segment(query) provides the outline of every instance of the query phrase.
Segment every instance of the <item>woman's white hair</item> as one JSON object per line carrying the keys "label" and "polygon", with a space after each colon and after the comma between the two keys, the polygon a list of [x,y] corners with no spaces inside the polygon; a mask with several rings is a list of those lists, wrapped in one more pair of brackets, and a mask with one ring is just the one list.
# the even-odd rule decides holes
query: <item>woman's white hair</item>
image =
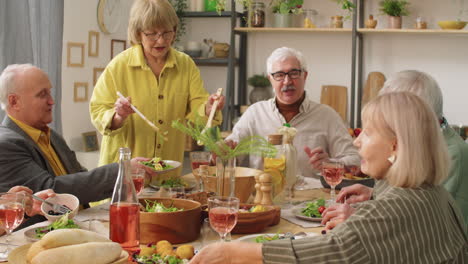
{"label": "woman's white hair", "polygon": [[8,95],[15,93],[18,86],[18,82],[16,81],[16,77],[20,74],[28,70],[36,67],[31,64],[12,64],[5,68],[0,76],[0,105],[3,110],[7,109],[8,103]]}
{"label": "woman's white hair", "polygon": [[407,70],[396,73],[392,76],[385,83],[379,94],[387,93],[392,92],[404,91],[411,92],[419,96],[428,103],[436,114],[439,120],[442,120],[443,116],[443,96],[440,88],[436,81],[429,74],[422,72],[414,70]]}
{"label": "woman's white hair", "polygon": [[437,185],[441,183],[448,175],[450,165],[447,147],[443,138],[438,121],[433,111],[423,99],[411,92],[393,92],[380,95],[366,105],[362,112],[363,124],[371,123],[381,135],[391,140],[396,139],[396,160],[386,173],[385,178],[390,184],[397,187],[412,188],[416,188],[422,185],[423,183]]}
{"label": "woman's white hair", "polygon": [[287,58],[294,57],[298,60],[299,63],[302,71],[307,71],[307,64],[305,59],[302,53],[299,51],[295,49],[286,47],[282,47],[274,50],[270,56],[268,58],[266,63],[267,68],[267,72],[271,74],[272,73],[272,67],[273,63],[280,61],[280,62],[286,60]]}

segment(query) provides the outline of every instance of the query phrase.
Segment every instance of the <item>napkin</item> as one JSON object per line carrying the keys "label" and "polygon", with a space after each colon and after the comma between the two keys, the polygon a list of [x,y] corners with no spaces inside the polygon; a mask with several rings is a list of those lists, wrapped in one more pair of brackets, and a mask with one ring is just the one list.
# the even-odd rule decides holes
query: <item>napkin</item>
{"label": "napkin", "polygon": [[96,220],[105,221],[109,221],[109,210],[110,202],[108,202],[98,206],[92,207],[85,210],[79,211],[79,212],[74,218],[74,220],[81,221]]}

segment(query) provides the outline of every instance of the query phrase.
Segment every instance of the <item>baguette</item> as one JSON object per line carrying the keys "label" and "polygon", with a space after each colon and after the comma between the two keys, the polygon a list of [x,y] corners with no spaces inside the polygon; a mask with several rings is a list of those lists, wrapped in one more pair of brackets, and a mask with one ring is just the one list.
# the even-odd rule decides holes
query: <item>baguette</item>
{"label": "baguette", "polygon": [[85,230],[79,229],[60,229],[49,232],[40,240],[41,245],[46,249],[56,248],[64,246],[78,244],[90,242],[110,242],[111,240],[97,233]]}
{"label": "baguette", "polygon": [[113,242],[89,242],[80,244],[64,246],[45,250],[36,255],[31,262],[33,264],[86,264],[90,263],[97,264],[108,264],[115,261],[120,257],[122,250],[121,246],[117,243]]}
{"label": "baguette", "polygon": [[41,252],[45,250],[60,247],[69,245],[80,244],[90,242],[110,242],[111,240],[97,233],[85,230],[77,229],[60,229],[49,232],[39,241],[34,243],[28,251],[26,257],[28,263],[32,262],[32,259]]}

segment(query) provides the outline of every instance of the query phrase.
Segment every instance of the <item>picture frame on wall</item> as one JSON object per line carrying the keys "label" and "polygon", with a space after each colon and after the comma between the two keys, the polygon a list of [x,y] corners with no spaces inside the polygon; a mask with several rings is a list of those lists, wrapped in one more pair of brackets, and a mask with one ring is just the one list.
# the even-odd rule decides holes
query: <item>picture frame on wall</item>
{"label": "picture frame on wall", "polygon": [[98,57],[99,55],[99,32],[95,31],[89,31],[88,38],[88,56],[91,57]]}
{"label": "picture frame on wall", "polygon": [[105,68],[98,67],[94,67],[93,70],[93,86],[95,86],[97,82],[98,79],[104,70]]}
{"label": "picture frame on wall", "polygon": [[84,49],[85,44],[84,43],[72,42],[68,42],[67,45],[67,66],[70,67],[84,67],[85,47]]}
{"label": "picture frame on wall", "polygon": [[92,132],[88,132],[82,133],[82,136],[84,145],[84,149],[86,152],[95,151],[99,150],[99,145],[96,131],[90,131]]}
{"label": "picture frame on wall", "polygon": [[121,52],[125,50],[126,50],[126,44],[127,44],[125,40],[112,39],[111,42],[111,60],[117,55]]}
{"label": "picture frame on wall", "polygon": [[74,85],[74,102],[86,102],[88,99],[88,83],[86,82],[75,82]]}

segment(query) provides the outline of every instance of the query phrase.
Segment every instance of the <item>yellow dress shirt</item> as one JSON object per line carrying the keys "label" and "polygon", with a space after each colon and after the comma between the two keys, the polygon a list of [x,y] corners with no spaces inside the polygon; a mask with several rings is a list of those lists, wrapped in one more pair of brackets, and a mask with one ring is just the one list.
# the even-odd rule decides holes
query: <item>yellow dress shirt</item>
{"label": "yellow dress shirt", "polygon": [[33,140],[39,147],[45,156],[47,160],[51,166],[56,176],[64,175],[68,173],[67,172],[64,167],[60,159],[56,153],[50,142],[50,131],[49,127],[45,132],[30,126],[16,119],[9,115],[8,115],[10,119],[14,121],[25,133],[33,139]]}
{"label": "yellow dress shirt", "polygon": [[[109,63],[96,84],[90,102],[90,108],[91,120],[99,132],[103,134],[100,156],[99,165],[107,164],[118,161],[120,147],[129,147],[132,151],[132,157],[146,157],[151,158],[157,156],[167,160],[183,161],[183,156],[185,137],[183,133],[171,127],[172,120],[178,120],[183,121],[187,119],[194,121],[205,104],[208,97],[199,70],[191,58],[187,55],[171,48],[158,80],[146,62],[141,45],[135,45],[121,53]],[[154,130],[142,119],[136,114],[129,115],[121,128],[114,130],[109,129],[115,112],[114,104],[118,97],[116,93],[118,90],[126,97],[130,96],[134,105],[152,122],[163,131],[167,131],[168,141],[162,142]],[[215,125],[221,123],[222,114],[218,111],[214,118]],[[180,175],[180,169],[176,171],[171,175]],[[206,115],[201,119],[206,122]]]}

